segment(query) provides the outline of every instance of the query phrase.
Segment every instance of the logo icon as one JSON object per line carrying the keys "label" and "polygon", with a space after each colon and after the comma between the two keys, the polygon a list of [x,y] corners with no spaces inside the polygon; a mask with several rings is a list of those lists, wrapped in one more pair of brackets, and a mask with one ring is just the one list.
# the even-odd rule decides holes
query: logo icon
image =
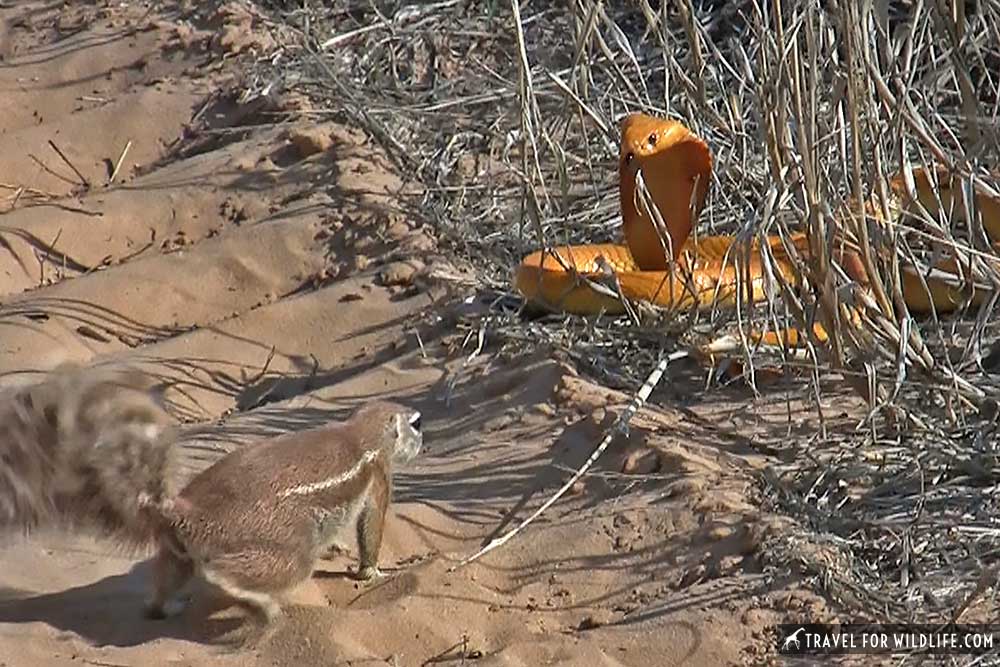
{"label": "logo icon", "polygon": [[790,651],[790,647],[794,646],[795,650],[801,650],[801,645],[798,637],[806,628],[804,627],[800,627],[782,641],[781,649],[782,653]]}

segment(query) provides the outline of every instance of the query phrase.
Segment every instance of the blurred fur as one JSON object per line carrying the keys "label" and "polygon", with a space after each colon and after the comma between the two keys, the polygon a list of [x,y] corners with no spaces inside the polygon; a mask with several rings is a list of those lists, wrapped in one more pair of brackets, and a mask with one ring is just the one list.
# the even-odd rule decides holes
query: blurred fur
{"label": "blurred fur", "polygon": [[48,526],[98,530],[130,548],[147,545],[156,527],[153,516],[138,502],[141,494],[158,500],[176,494],[176,463],[172,420],[163,406],[162,393],[149,375],[130,369],[84,368],[66,364],[49,373],[41,382],[0,392],[0,527],[28,532]]}

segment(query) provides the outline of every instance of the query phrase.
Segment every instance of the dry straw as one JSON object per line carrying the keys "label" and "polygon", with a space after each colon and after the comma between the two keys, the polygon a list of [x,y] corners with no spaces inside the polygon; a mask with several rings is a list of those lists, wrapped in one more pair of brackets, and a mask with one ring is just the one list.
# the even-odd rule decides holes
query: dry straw
{"label": "dry straw", "polygon": [[[421,188],[401,201],[413,215],[435,226],[453,257],[479,269],[478,292],[492,304],[488,315],[458,323],[472,338],[518,349],[538,345],[560,348],[603,382],[636,391],[665,350],[729,337],[752,386],[762,360],[800,369],[817,400],[830,390],[830,374],[862,394],[870,409],[855,432],[833,427],[821,411],[821,432],[808,443],[788,444],[793,453],[762,478],[762,495],[801,528],[766,543],[776,565],[796,564],[848,606],[875,618],[948,618],[962,606],[998,554],[996,423],[998,403],[996,296],[953,315],[912,319],[902,303],[900,265],[915,265],[928,273],[943,256],[955,259],[966,284],[1000,286],[997,257],[988,242],[971,193],[1000,191],[991,169],[1000,168],[998,117],[1000,66],[1000,5],[994,0],[865,0],[700,0],[495,2],[273,4],[271,18],[297,35],[260,64],[258,90],[295,87],[319,101],[318,115],[344,118],[366,130]],[[619,240],[616,119],[633,110],[677,117],[710,143],[716,167],[698,233],[733,233],[741,240],[729,259],[744,268],[750,240],[808,230],[812,260],[797,260],[801,289],[769,270],[772,299],[704,313],[663,313],[635,303],[626,317],[527,316],[506,278],[523,255],[541,246]],[[911,183],[913,168],[949,167],[964,183],[952,210],[893,217],[888,179],[899,170]],[[768,353],[752,343],[748,331],[797,325],[808,331],[816,320],[833,334],[828,344],[811,338],[803,351]],[[873,284],[867,292],[852,284],[830,250],[835,236],[856,246]],[[801,545],[822,543],[839,554],[837,559],[816,559]],[[863,206],[867,200],[888,223],[877,223]],[[862,318],[848,316],[862,305]]]}

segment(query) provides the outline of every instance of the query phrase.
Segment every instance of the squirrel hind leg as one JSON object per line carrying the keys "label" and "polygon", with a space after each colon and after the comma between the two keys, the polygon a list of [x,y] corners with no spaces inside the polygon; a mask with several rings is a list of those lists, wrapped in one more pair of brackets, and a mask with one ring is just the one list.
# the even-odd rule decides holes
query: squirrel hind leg
{"label": "squirrel hind leg", "polygon": [[280,606],[273,596],[290,589],[309,578],[316,564],[317,555],[303,544],[261,544],[248,546],[242,550],[214,556],[199,562],[199,570],[203,579],[243,605],[251,608],[263,625],[268,625],[283,615]]}
{"label": "squirrel hind leg", "polygon": [[280,605],[270,594],[259,591],[255,591],[242,587],[211,569],[206,569],[204,573],[206,581],[215,586],[228,596],[241,605],[249,608],[257,618],[259,624],[263,626],[269,626],[282,616],[282,611]]}

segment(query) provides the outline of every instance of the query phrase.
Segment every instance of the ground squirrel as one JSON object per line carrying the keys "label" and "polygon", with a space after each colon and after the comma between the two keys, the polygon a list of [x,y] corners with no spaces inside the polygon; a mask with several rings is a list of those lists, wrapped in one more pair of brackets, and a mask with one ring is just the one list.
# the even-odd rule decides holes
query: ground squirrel
{"label": "ground squirrel", "polygon": [[146,609],[149,617],[164,617],[168,604],[192,576],[198,576],[254,610],[266,625],[281,613],[274,596],[309,578],[319,558],[332,546],[341,544],[347,530],[355,529],[360,559],[358,577],[368,580],[378,574],[377,562],[391,490],[393,465],[413,460],[422,447],[420,412],[392,402],[371,402],[354,411],[349,420],[262,441],[234,451],[197,475],[178,493],[175,483],[175,437],[155,391],[136,372],[106,372],[72,367],[59,369],[37,385],[8,391],[0,402],[0,525],[19,525],[28,529],[52,519],[94,524],[130,543],[155,545],[153,592]]}

